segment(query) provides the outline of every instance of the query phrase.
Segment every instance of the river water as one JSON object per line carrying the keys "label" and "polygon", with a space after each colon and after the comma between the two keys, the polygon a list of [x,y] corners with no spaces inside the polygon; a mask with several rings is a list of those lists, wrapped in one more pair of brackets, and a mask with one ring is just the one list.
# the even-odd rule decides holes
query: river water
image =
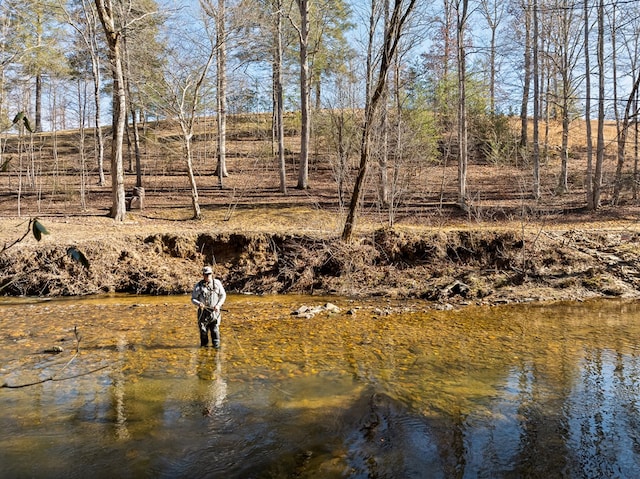
{"label": "river water", "polygon": [[[165,297],[117,296],[52,300],[0,299],[0,464],[0,477],[85,478],[117,477],[218,478],[477,478],[563,477],[578,478],[636,478],[640,467],[640,320],[637,303],[618,301],[474,308],[448,312],[430,311],[425,304],[293,296],[229,296],[221,327],[222,348],[200,348],[194,310],[187,296]],[[340,307],[340,312],[320,312],[309,319],[290,314],[303,305],[318,306],[328,301]]]}

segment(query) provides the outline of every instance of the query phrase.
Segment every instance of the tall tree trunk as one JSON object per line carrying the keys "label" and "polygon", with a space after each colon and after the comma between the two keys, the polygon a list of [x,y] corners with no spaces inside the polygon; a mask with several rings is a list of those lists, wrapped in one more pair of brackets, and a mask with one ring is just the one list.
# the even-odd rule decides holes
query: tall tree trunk
{"label": "tall tree trunk", "polygon": [[86,211],[86,175],[85,142],[85,137],[87,101],[87,85],[85,79],[78,79],[76,83],[77,87],[78,114],[79,132],[79,145],[78,149],[80,160],[80,204],[82,211]]}
{"label": "tall tree trunk", "polygon": [[373,123],[386,86],[387,75],[397,49],[398,44],[403,32],[403,27],[414,7],[417,0],[410,0],[404,12],[402,12],[403,0],[394,0],[394,5],[390,19],[388,34],[384,39],[382,55],[375,88],[365,111],[362,129],[360,163],[346,221],[342,233],[342,240],[347,242],[351,240],[356,221],[358,207],[362,193],[362,189],[367,172],[370,153],[371,141],[370,137]]}
{"label": "tall tree trunk", "polygon": [[[191,192],[193,213],[193,219],[202,219],[201,210],[199,204],[199,200],[197,186],[193,169],[193,163],[191,143],[193,135],[194,126],[199,99],[200,92],[211,64],[217,48],[213,47],[204,66],[193,88],[193,96],[189,111],[185,112],[182,108],[186,102],[184,97],[177,103],[181,106],[179,114],[179,120],[183,136],[183,141],[186,158],[189,180],[191,188]],[[185,87],[182,91],[184,96],[189,87]]]}
{"label": "tall tree trunk", "polygon": [[377,19],[376,18],[377,0],[371,0],[370,7],[369,27],[368,34],[366,66],[365,101],[365,111],[368,110],[371,97],[371,90],[373,82],[374,67],[373,64],[374,60],[373,53]]}
{"label": "tall tree trunk", "polygon": [[[389,204],[388,166],[389,149],[388,148],[389,124],[389,118],[387,105],[389,100],[389,93],[388,78],[383,92],[382,125],[382,144],[380,149],[379,162],[379,200],[381,207],[386,208]],[[389,0],[384,0],[384,24],[385,38],[388,34],[389,28]]]}
{"label": "tall tree trunk", "polygon": [[598,50],[597,54],[599,82],[598,83],[598,118],[595,171],[593,179],[593,209],[599,209],[602,186],[604,155],[605,146],[604,137],[605,107],[605,73],[604,50],[604,0],[600,0],[598,7]]}
{"label": "tall tree trunk", "polygon": [[444,14],[443,37],[443,64],[442,77],[445,83],[446,91],[444,95],[445,101],[449,101],[450,96],[449,95],[450,90],[449,86],[449,76],[451,68],[450,62],[452,58],[453,44],[452,34],[453,26],[453,2],[456,0],[444,0],[443,5]]}
{"label": "tall tree trunk", "polygon": [[617,164],[613,184],[614,186],[611,201],[612,205],[617,205],[622,188],[624,160],[626,137],[625,127],[620,117],[618,91],[618,69],[616,37],[616,7],[613,6],[610,21],[611,62],[611,67],[613,98],[613,109],[616,128],[617,148]]}
{"label": "tall tree trunk", "polygon": [[497,31],[502,19],[503,11],[503,3],[499,0],[481,0],[482,11],[487,23],[490,33],[489,62],[489,111],[492,116],[496,114],[496,87],[497,65]]}
{"label": "tall tree trunk", "polygon": [[533,73],[534,95],[533,136],[533,197],[538,200],[541,196],[540,189],[540,160],[539,141],[540,95],[539,61],[538,56],[538,4],[537,0],[533,0],[533,55]]}
{"label": "tall tree trunk", "polygon": [[562,125],[561,156],[561,170],[559,178],[558,187],[559,192],[564,193],[568,192],[568,170],[569,148],[569,128],[570,124],[569,117],[569,106],[567,93],[564,93],[562,100]]}
{"label": "tall tree trunk", "polygon": [[225,0],[218,0],[218,13],[216,19],[217,70],[216,74],[217,87],[218,146],[217,156],[218,162],[216,172],[218,176],[220,189],[223,185],[223,178],[228,176],[226,164],[226,131],[227,109],[227,95],[226,91],[227,87],[226,72],[226,21]]}
{"label": "tall tree trunk", "polygon": [[466,187],[468,159],[468,141],[466,102],[466,59],[465,36],[468,6],[468,0],[459,0],[457,7],[457,27],[458,69],[458,128],[457,132],[458,140],[458,204],[465,212],[468,208]]}
{"label": "tall tree trunk", "polygon": [[191,189],[191,199],[193,214],[193,219],[198,220],[202,218],[199,202],[199,198],[196,180],[193,170],[193,162],[192,145],[191,140],[193,135],[191,123],[190,122],[188,127],[186,122],[181,122],[181,126],[183,137],[183,143],[186,159],[188,177]]}
{"label": "tall tree trunk", "polygon": [[547,163],[549,159],[549,129],[551,118],[556,119],[556,112],[555,107],[550,107],[550,98],[553,87],[554,98],[558,98],[557,91],[557,82],[552,76],[550,57],[550,42],[545,42],[544,33],[541,40],[542,51],[544,60],[541,62],[542,68],[540,76],[543,91],[541,93],[541,102],[540,111],[544,112],[545,118],[543,140],[543,149],[542,158],[544,163]]}
{"label": "tall tree trunk", "polygon": [[[42,132],[42,100],[43,80],[43,76],[40,65],[35,66],[38,70],[35,76],[35,103],[34,132]],[[43,41],[44,31],[44,23],[47,19],[43,17],[42,13],[37,6],[36,9],[39,11],[37,15],[38,19],[34,27],[35,27],[36,43],[38,48],[44,47]]]}
{"label": "tall tree trunk", "polygon": [[114,95],[113,102],[113,130],[111,160],[112,196],[112,200],[111,217],[118,221],[124,221],[126,216],[126,208],[124,184],[123,155],[123,142],[126,125],[127,110],[126,107],[126,94],[124,84],[124,75],[120,50],[120,43],[117,38],[112,54],[113,80]]}
{"label": "tall tree trunk", "polygon": [[301,24],[298,32],[299,36],[300,81],[301,113],[301,129],[300,152],[299,168],[297,189],[308,189],[308,183],[309,154],[310,134],[309,88],[308,41],[309,43],[309,0],[296,0],[299,8],[301,19]]}
{"label": "tall tree trunk", "polygon": [[525,0],[526,3],[523,8],[525,13],[524,17],[525,37],[523,72],[524,70],[522,99],[520,112],[521,124],[520,146],[525,149],[528,144],[528,110],[531,79],[531,45],[532,41],[531,36],[531,0]]}
{"label": "tall tree trunk", "polygon": [[88,0],[81,0],[82,10],[86,24],[86,31],[74,22],[70,15],[67,13],[69,24],[73,26],[82,38],[90,54],[91,62],[91,70],[93,82],[93,98],[95,110],[94,119],[94,133],[96,157],[98,170],[98,186],[104,186],[106,182],[104,172],[104,137],[101,125],[101,103],[100,99],[101,87],[101,70],[100,57],[98,53],[97,22],[96,13]]}
{"label": "tall tree trunk", "polygon": [[42,75],[39,71],[35,78],[35,120],[34,131],[39,132],[43,131],[42,130]]}
{"label": "tall tree trunk", "polygon": [[112,204],[110,215],[116,221],[123,222],[126,216],[126,209],[124,185],[123,158],[123,143],[127,112],[123,62],[121,48],[121,32],[117,30],[111,0],[95,0],[98,14],[104,29],[109,49],[109,58],[111,66],[113,79],[113,108],[112,131],[111,171],[112,185]]}
{"label": "tall tree trunk", "polygon": [[[639,166],[640,141],[639,130],[639,126],[637,116],[634,119],[634,158],[633,177],[633,181],[632,196],[634,201],[637,201],[638,197],[638,188]],[[638,111],[639,100],[637,92],[634,101],[634,111]]]}
{"label": "tall tree trunk", "polygon": [[560,74],[562,83],[562,135],[561,158],[561,171],[558,186],[559,192],[564,193],[568,192],[568,170],[569,148],[569,137],[570,115],[569,111],[571,90],[569,56],[569,34],[571,22],[573,16],[567,0],[563,0],[563,9],[560,13],[562,16],[562,49],[560,61],[561,63],[561,70]]}
{"label": "tall tree trunk", "polygon": [[137,113],[136,109],[133,103],[130,100],[130,112],[132,120],[132,129],[133,139],[135,160],[136,178],[136,185],[138,188],[142,187],[142,176],[141,159],[140,138],[137,119],[136,115]]}
{"label": "tall tree trunk", "polygon": [[106,182],[104,171],[104,160],[105,144],[103,131],[101,125],[101,109],[100,105],[101,101],[100,95],[101,85],[101,77],[99,60],[97,54],[95,61],[92,56],[92,64],[94,105],[95,109],[94,122],[95,132],[94,132],[97,149],[98,183],[99,186],[104,186]]}
{"label": "tall tree trunk", "polygon": [[282,0],[274,0],[275,11],[274,46],[273,73],[274,103],[274,120],[277,143],[277,152],[280,183],[280,191],[283,195],[287,195],[286,174],[286,168],[284,144],[284,118],[282,71],[282,52],[283,48],[282,41]]}
{"label": "tall tree trunk", "polygon": [[497,25],[492,23],[491,26],[490,51],[490,72],[489,87],[490,107],[490,111],[491,115],[495,115],[496,111],[495,105],[496,99],[496,50],[497,52],[496,43],[496,31]]}
{"label": "tall tree trunk", "polygon": [[589,18],[589,0],[584,0],[584,44],[585,78],[585,113],[586,135],[586,156],[587,162],[585,184],[587,208],[594,211],[596,207],[593,202],[594,198],[593,191],[593,147],[591,121],[591,82],[589,42],[590,25]]}
{"label": "tall tree trunk", "polygon": [[[129,107],[129,111],[132,121],[132,125],[131,132],[133,136],[133,143],[135,160],[136,180],[136,186],[141,189],[142,185],[141,153],[140,144],[140,138],[137,120],[137,111],[133,99],[130,80],[131,72],[129,56],[129,52],[125,37],[122,44],[123,48],[123,54],[125,62],[125,69],[126,73],[125,78],[125,83]],[[129,139],[129,130],[127,127],[127,134]]]}

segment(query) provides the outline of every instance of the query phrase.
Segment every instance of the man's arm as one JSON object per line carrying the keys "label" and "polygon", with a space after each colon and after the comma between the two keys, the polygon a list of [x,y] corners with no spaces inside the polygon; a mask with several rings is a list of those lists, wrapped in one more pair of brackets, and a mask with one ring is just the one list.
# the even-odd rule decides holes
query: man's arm
{"label": "man's arm", "polygon": [[226,299],[226,293],[221,281],[217,279],[215,280],[217,289],[218,296],[218,300],[215,306],[218,310],[220,310]]}
{"label": "man's arm", "polygon": [[191,301],[193,305],[194,305],[200,308],[204,307],[204,303],[200,300],[201,293],[201,289],[197,283],[192,293]]}

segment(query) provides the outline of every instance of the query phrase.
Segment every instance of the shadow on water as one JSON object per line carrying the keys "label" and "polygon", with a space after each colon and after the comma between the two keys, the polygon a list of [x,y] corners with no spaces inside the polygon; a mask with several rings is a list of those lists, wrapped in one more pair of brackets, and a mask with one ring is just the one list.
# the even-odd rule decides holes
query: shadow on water
{"label": "shadow on water", "polygon": [[304,304],[322,304],[323,298],[230,296],[222,327],[222,349],[199,348],[194,311],[186,297],[157,298],[116,296],[73,300],[0,302],[0,419],[0,459],[5,477],[181,477],[296,478],[605,477],[633,477],[640,468],[640,357],[635,339],[640,336],[638,305],[622,301],[467,309],[448,313],[430,311],[424,303],[358,302],[332,297],[340,312],[321,312],[306,320],[289,314]]}

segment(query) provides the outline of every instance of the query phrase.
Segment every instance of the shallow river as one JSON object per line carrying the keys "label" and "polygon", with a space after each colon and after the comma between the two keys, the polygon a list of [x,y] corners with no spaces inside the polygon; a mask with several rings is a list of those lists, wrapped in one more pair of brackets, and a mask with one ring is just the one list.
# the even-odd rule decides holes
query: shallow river
{"label": "shallow river", "polygon": [[584,478],[636,477],[640,468],[640,313],[637,303],[615,301],[591,303],[470,308],[455,312],[430,312],[422,305],[330,298],[342,310],[305,319],[289,314],[303,305],[320,306],[328,299],[296,296],[259,297],[229,296],[222,322],[222,349],[200,348],[194,309],[186,296],[170,297],[118,296],[47,301],[0,299],[0,444],[0,477],[88,478],[112,477],[223,478],[392,478],[561,477]]}

